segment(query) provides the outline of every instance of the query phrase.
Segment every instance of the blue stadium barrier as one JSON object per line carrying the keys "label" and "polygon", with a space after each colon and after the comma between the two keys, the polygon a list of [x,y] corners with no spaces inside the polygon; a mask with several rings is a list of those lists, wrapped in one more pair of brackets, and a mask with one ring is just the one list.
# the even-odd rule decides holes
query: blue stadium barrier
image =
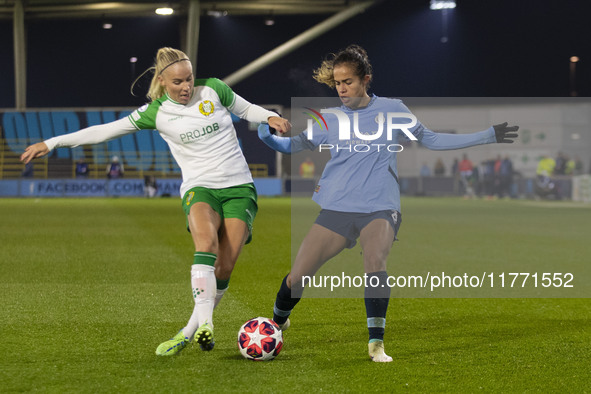
{"label": "blue stadium barrier", "polygon": [[[17,180],[0,180],[0,197],[122,197],[144,197],[144,179],[99,180],[95,179],[19,179]],[[282,194],[282,180],[277,178],[255,178],[254,182],[259,196],[277,196]],[[182,181],[178,179],[163,179],[157,180],[158,196],[168,196],[179,197],[179,189]]]}

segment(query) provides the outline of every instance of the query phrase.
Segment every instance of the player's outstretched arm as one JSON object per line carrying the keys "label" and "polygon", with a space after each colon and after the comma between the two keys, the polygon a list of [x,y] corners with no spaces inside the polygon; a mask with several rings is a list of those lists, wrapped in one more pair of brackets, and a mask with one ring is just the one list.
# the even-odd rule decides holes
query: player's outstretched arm
{"label": "player's outstretched arm", "polygon": [[[268,146],[273,149],[282,153],[290,154],[292,153],[291,146],[291,138],[287,137],[280,137],[270,133],[270,124],[260,124],[258,128],[258,138],[262,141]],[[272,119],[270,117],[269,121]]]}
{"label": "player's outstretched arm", "polygon": [[36,157],[41,157],[47,154],[55,148],[65,147],[70,148],[82,145],[88,145],[100,143],[112,139],[134,132],[138,130],[127,117],[109,123],[91,126],[87,128],[75,132],[54,137],[42,142],[34,144],[26,148],[20,159],[26,164]]}
{"label": "player's outstretched arm", "polygon": [[26,164],[35,158],[44,156],[49,153],[50,150],[44,142],[40,142],[26,147],[24,152],[19,159]]}
{"label": "player's outstretched arm", "polygon": [[282,153],[291,154],[300,152],[306,149],[313,150],[317,145],[313,142],[307,139],[305,133],[301,133],[293,137],[281,137],[271,133],[269,124],[260,124],[258,130],[258,137],[267,145],[273,149]]}
{"label": "player's outstretched arm", "polygon": [[449,150],[465,148],[482,144],[501,143],[512,143],[514,138],[517,138],[517,134],[518,126],[509,126],[507,122],[490,127],[486,130],[472,133],[462,134],[436,133],[420,125],[416,132],[413,133],[421,144],[429,149],[436,150]]}
{"label": "player's outstretched arm", "polygon": [[519,130],[519,126],[508,126],[508,122],[504,122],[504,123],[493,126],[497,143],[513,143],[515,138],[519,135],[515,132]]}

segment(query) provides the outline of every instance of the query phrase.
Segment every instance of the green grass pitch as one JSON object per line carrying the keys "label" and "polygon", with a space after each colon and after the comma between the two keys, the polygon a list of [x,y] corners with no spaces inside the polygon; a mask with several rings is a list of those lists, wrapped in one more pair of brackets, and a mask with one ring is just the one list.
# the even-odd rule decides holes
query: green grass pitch
{"label": "green grass pitch", "polygon": [[[178,199],[0,199],[0,392],[74,392],[79,393],[150,392],[427,392],[591,392],[591,303],[588,298],[394,298],[390,300],[385,347],[395,362],[385,364],[371,363],[367,355],[367,337],[363,299],[350,298],[310,298],[302,300],[292,315],[292,328],[285,333],[285,348],[275,361],[255,363],[241,358],[236,345],[237,330],[248,318],[271,315],[274,298],[281,280],[290,269],[290,200],[283,198],[261,198],[253,244],[246,246],[236,266],[228,292],[215,313],[216,349],[203,353],[195,344],[173,358],[157,358],[154,353],[158,344],[170,337],[185,324],[193,308],[189,278],[193,248]],[[591,207],[569,203],[403,198],[403,225],[392,254],[395,267],[411,267],[415,262],[432,263],[437,269],[482,261],[485,267],[498,261],[501,270],[511,261],[525,261],[543,271],[560,271],[561,263],[573,267],[591,262],[590,230]],[[584,287],[591,279],[581,268],[574,284]]]}

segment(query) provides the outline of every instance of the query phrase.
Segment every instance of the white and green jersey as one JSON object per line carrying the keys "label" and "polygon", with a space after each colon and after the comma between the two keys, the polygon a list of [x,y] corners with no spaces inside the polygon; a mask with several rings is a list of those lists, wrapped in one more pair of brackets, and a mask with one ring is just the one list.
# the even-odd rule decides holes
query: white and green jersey
{"label": "white and green jersey", "polygon": [[103,125],[94,126],[73,133],[46,140],[49,149],[98,143],[142,129],[156,129],[167,143],[182,172],[183,181],[180,192],[181,196],[190,188],[198,186],[219,189],[251,182],[252,177],[238,141],[231,117],[231,112],[242,118],[252,122],[263,123],[276,114],[246,101],[219,79],[196,79],[192,97],[186,106],[174,101],[166,94],[160,98],[135,110],[126,118]]}

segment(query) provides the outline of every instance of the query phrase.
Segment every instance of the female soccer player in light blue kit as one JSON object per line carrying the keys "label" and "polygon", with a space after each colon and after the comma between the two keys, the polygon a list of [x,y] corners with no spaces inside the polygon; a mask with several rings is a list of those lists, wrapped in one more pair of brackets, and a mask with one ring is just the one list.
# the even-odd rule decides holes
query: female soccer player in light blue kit
{"label": "female soccer player in light blue kit", "polygon": [[251,174],[238,142],[231,118],[231,112],[251,122],[265,123],[284,132],[290,129],[289,122],[272,112],[250,103],[233,92],[228,86],[218,79],[194,79],[192,66],[186,54],[173,48],[162,48],[157,52],[153,78],[148,95],[151,102],[135,111],[127,117],[110,123],[90,127],[77,132],[56,137],[27,147],[20,159],[26,163],[37,157],[44,156],[56,147],[74,147],[86,144],[95,144],[144,129],[156,129],[167,143],[182,172],[183,181],[181,187],[182,204],[195,247],[191,272],[192,293],[195,303],[193,312],[187,324],[172,338],[157,347],[156,354],[160,356],[175,355],[195,339],[204,351],[214,349],[212,312],[228,287],[230,276],[243,246],[250,241],[252,226],[257,210],[257,197]]}
{"label": "female soccer player in light blue kit", "polygon": [[[517,126],[509,127],[505,124],[494,126],[484,131],[462,135],[435,133],[425,128],[410,112],[400,100],[370,96],[368,90],[372,77],[372,68],[364,49],[353,44],[324,62],[315,72],[314,79],[336,89],[342,104],[334,113],[345,113],[353,130],[357,124],[359,133],[366,138],[339,139],[339,119],[329,113],[323,116],[328,126],[326,130],[315,127],[310,140],[305,132],[291,138],[280,137],[270,133],[267,125],[259,126],[259,137],[272,148],[284,153],[294,153],[307,149],[313,150],[319,147],[330,149],[331,155],[313,195],[313,200],[321,206],[321,212],[302,242],[290,272],[283,280],[274,305],[274,319],[284,331],[290,326],[289,316],[303,293],[302,276],[311,277],[323,264],[346,248],[353,248],[358,238],[362,247],[364,267],[369,282],[378,285],[365,287],[365,302],[369,335],[369,356],[375,362],[389,362],[393,359],[385,353],[383,341],[390,290],[387,284],[386,261],[401,222],[400,205],[400,191],[397,176],[395,145],[399,138],[416,140],[427,148],[436,150],[453,149],[498,142],[509,143],[516,137]],[[391,118],[390,123],[409,124],[408,131],[401,126],[389,136],[384,127],[381,137],[373,139],[377,125],[385,122],[387,113],[402,113],[410,115],[402,122]]]}

